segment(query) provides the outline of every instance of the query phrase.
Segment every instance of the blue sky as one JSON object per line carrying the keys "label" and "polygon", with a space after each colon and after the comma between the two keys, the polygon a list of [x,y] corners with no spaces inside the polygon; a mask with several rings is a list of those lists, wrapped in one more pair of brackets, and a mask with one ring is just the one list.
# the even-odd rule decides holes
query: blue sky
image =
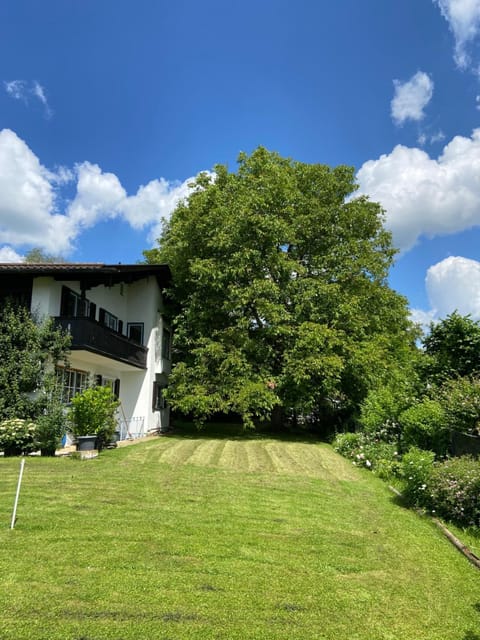
{"label": "blue sky", "polygon": [[159,234],[162,215],[168,217],[177,200],[188,193],[188,179],[220,162],[235,170],[237,154],[262,145],[303,162],[354,165],[361,192],[384,204],[387,224],[401,252],[391,273],[391,285],[409,298],[414,318],[423,321],[444,316],[456,308],[480,319],[480,8],[480,0],[248,0],[238,3],[220,1],[106,0],[4,0],[0,5],[0,261],[17,261],[34,245],[73,261],[136,262]]}

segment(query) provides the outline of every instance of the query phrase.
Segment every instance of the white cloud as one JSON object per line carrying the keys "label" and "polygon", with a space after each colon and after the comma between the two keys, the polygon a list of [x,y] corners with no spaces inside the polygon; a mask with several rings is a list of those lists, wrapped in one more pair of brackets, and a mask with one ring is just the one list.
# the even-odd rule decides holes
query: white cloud
{"label": "white cloud", "polygon": [[35,244],[41,237],[43,246],[52,251],[63,241],[58,237],[57,226],[58,217],[55,212],[55,193],[51,183],[52,174],[43,166],[25,143],[11,130],[5,129],[0,132],[0,242],[16,245],[27,243]]}
{"label": "white cloud", "polygon": [[440,130],[436,133],[431,135],[430,138],[430,143],[433,144],[438,142],[442,142],[445,138],[446,137],[442,130]]}
{"label": "white cloud", "polygon": [[31,82],[20,80],[13,80],[11,81],[4,81],[4,86],[8,95],[14,99],[21,100],[27,105],[31,96],[39,100],[43,106],[45,115],[48,118],[52,117],[53,113],[47,99],[44,87],[36,80]]}
{"label": "white cloud", "polygon": [[11,263],[22,262],[25,257],[19,254],[9,246],[0,247],[0,263]]}
{"label": "white cloud", "polygon": [[53,112],[49,105],[46,97],[44,88],[36,81],[34,81],[32,87],[32,91],[33,95],[37,97],[43,105],[45,109],[45,114],[48,119],[53,116]]}
{"label": "white cloud", "polygon": [[428,141],[428,139],[425,133],[420,133],[417,139],[418,144],[423,147]]}
{"label": "white cloud", "polygon": [[414,323],[420,326],[425,335],[428,333],[431,323],[438,321],[435,317],[435,313],[432,311],[426,311],[418,309],[410,309],[410,320]]}
{"label": "white cloud", "polygon": [[[50,253],[68,255],[82,231],[93,226],[100,221],[115,218],[122,218],[135,229],[146,229],[152,242],[161,232],[162,218],[168,218],[178,202],[189,194],[189,185],[195,178],[189,178],[183,182],[172,182],[159,178],[139,187],[136,194],[129,196],[115,174],[102,171],[98,165],[88,162],[79,163],[73,170],[63,167],[51,171],[42,165],[37,157],[24,142],[11,130],[5,129],[0,131],[0,243],[7,243],[10,247],[4,247],[2,255],[15,257],[13,246],[29,246],[40,247]],[[76,180],[76,194],[63,212],[58,209],[60,190],[64,184]]]}
{"label": "white cloud", "polygon": [[127,196],[117,177],[111,173],[103,173],[98,165],[85,162],[77,166],[77,193],[67,211],[69,217],[75,226],[90,227],[100,219],[112,218],[117,216],[120,203],[125,200]]}
{"label": "white cloud", "polygon": [[417,139],[418,144],[423,147],[427,144],[434,144],[438,142],[442,142],[445,138],[445,134],[440,130],[436,133],[432,134],[428,134],[424,131],[420,132]]}
{"label": "white cloud", "polygon": [[191,190],[189,186],[195,178],[189,178],[182,182],[170,183],[162,178],[150,182],[146,185],[139,188],[136,195],[130,197],[122,203],[121,212],[123,216],[133,228],[140,229],[150,225],[149,240],[153,242],[161,233],[162,219],[167,218],[177,205],[179,201],[187,197]]}
{"label": "white cloud", "polygon": [[434,85],[432,80],[425,72],[419,71],[409,80],[403,83],[398,80],[394,80],[395,93],[391,103],[391,114],[394,121],[397,125],[401,125],[407,120],[420,121],[424,116],[424,110],[432,98]]}
{"label": "white cloud", "polygon": [[386,211],[386,226],[392,231],[395,245],[404,251],[410,249],[422,235],[430,237],[458,232],[480,224],[480,129],[475,129],[470,138],[457,136],[446,145],[438,159],[433,159],[424,150],[397,145],[391,153],[364,163],[357,175],[361,194],[368,194],[372,199],[381,203]]}
{"label": "white cloud", "polygon": [[479,0],[432,0],[438,5],[443,16],[447,21],[455,39],[455,51],[454,55],[455,61],[459,68],[466,69],[471,63],[471,59],[468,50],[470,46],[479,34],[480,28],[480,4]]}
{"label": "white cloud", "polygon": [[460,314],[465,315],[470,314],[474,320],[480,320],[480,262],[462,257],[449,257],[430,267],[427,272],[425,283],[429,303],[431,308],[427,312],[416,309],[412,310],[411,315],[412,319],[426,327],[433,321],[440,320],[457,310]]}
{"label": "white cloud", "polygon": [[11,97],[15,99],[26,101],[26,97],[27,93],[26,88],[26,83],[21,80],[15,80],[11,81],[5,81],[4,84],[7,94]]}

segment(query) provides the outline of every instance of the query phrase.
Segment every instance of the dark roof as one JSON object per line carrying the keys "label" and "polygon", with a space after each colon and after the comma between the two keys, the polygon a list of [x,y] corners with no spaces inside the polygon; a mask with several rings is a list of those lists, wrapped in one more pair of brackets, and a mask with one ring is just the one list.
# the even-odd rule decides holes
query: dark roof
{"label": "dark roof", "polygon": [[171,273],[168,265],[140,264],[118,264],[86,263],[43,264],[25,263],[0,263],[0,276],[52,277],[58,280],[67,280],[74,281],[81,280],[86,288],[102,284],[112,285],[120,282],[129,283],[139,280],[151,275],[156,277],[161,287],[167,286],[171,280]]}

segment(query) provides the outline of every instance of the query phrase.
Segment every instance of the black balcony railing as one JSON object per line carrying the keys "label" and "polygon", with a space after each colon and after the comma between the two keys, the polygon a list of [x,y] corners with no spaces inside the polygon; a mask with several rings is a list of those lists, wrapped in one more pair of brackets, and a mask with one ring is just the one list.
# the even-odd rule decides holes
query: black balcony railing
{"label": "black balcony railing", "polygon": [[68,331],[72,335],[71,350],[83,349],[136,367],[145,369],[147,360],[147,348],[112,330],[87,317],[81,317],[59,316],[54,319],[57,325]]}

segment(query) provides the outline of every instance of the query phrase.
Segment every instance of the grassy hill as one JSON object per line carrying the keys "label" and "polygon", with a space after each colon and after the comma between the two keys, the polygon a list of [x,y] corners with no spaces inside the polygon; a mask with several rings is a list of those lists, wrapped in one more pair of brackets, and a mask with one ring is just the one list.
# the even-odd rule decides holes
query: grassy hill
{"label": "grassy hill", "polygon": [[456,551],[428,521],[401,507],[381,482],[368,472],[357,470],[325,444],[254,437],[223,438],[191,435],[160,438],[108,452],[96,460],[81,462],[70,459],[27,459],[16,530],[8,530],[19,467],[18,459],[0,459],[0,640],[127,640],[131,639],[320,640],[480,640],[480,574]]}

